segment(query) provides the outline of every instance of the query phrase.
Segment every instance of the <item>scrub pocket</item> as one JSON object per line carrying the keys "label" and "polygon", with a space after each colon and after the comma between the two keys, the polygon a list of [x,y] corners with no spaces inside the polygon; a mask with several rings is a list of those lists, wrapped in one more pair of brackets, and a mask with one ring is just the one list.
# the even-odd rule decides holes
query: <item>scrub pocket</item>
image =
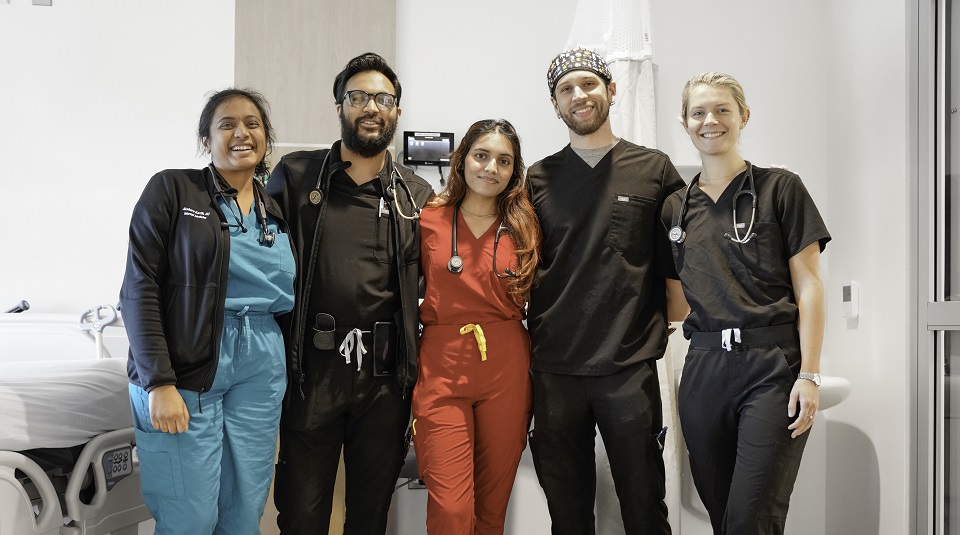
{"label": "scrub pocket", "polygon": [[182,469],[179,457],[180,453],[179,436],[154,429],[150,422],[148,394],[141,388],[131,384],[129,390],[136,434],[136,449],[139,462],[142,492],[147,500],[151,497],[180,500],[185,499],[185,493]]}
{"label": "scrub pocket", "polygon": [[155,496],[159,498],[181,500],[185,499],[183,476],[180,463],[173,458],[178,454],[177,436],[171,434],[159,433],[138,434],[137,452],[140,464],[140,471],[142,491],[145,496]]}
{"label": "scrub pocket", "polygon": [[[386,264],[390,264],[395,255],[394,232],[394,226],[391,218],[393,217],[392,212],[391,215],[386,215],[377,218],[376,222],[374,255],[377,261]],[[420,241],[408,238],[402,245],[405,254],[404,259],[406,265],[419,263],[420,259]],[[418,225],[419,223],[401,219],[400,225]],[[390,210],[396,210],[391,202]],[[412,232],[405,234],[409,237]]]}
{"label": "scrub pocket", "polygon": [[278,231],[275,236],[275,243],[271,249],[275,249],[278,251],[279,261],[279,269],[284,272],[294,274],[296,273],[296,269],[288,234],[282,233]]}
{"label": "scrub pocket", "polygon": [[656,215],[656,199],[635,195],[618,193],[614,197],[611,208],[611,217],[607,243],[612,250],[622,253],[625,258],[633,263],[638,261],[651,253],[653,242],[649,233],[655,232],[653,222]]}
{"label": "scrub pocket", "polygon": [[[746,277],[767,281],[775,281],[790,280],[786,262],[783,260],[786,256],[783,251],[779,225],[772,223],[756,222],[752,228],[756,235],[746,243],[738,243],[729,239],[724,240],[731,270],[741,278]],[[745,237],[745,229],[741,229],[740,234],[741,238]],[[730,236],[734,235],[731,228]]]}

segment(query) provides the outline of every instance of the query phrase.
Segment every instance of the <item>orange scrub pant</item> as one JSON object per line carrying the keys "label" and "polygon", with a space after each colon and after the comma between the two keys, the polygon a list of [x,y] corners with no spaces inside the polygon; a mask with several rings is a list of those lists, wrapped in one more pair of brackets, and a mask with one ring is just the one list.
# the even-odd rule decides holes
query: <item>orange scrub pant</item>
{"label": "orange scrub pant", "polygon": [[426,325],[420,341],[419,379],[413,394],[414,441],[420,473],[428,489],[427,533],[448,535],[503,534],[507,507],[521,455],[525,447],[532,409],[532,388],[529,374],[530,358],[530,335],[519,320],[480,324],[486,340],[486,361],[482,358],[476,335],[472,332],[460,333],[462,325]]}

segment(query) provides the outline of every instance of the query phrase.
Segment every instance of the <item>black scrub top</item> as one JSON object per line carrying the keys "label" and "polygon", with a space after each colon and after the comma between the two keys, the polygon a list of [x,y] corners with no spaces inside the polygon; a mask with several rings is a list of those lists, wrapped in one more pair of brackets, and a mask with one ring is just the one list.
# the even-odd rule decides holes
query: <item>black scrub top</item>
{"label": "black scrub top", "polygon": [[647,359],[662,357],[666,344],[666,294],[664,278],[677,278],[666,237],[657,221],[665,198],[684,184],[666,154],[621,140],[592,168],[568,146],[532,166],[527,174],[531,197],[542,228],[541,262],[531,293],[528,315],[534,370],[569,375],[609,375]]}
{"label": "black scrub top", "polygon": [[[380,209],[382,197],[381,182],[378,178],[357,186],[345,171],[341,170],[331,175],[330,190],[318,247],[317,265],[308,308],[307,325],[311,327],[318,312],[334,315],[337,330],[336,345],[348,331],[356,327],[367,332],[376,321],[393,321],[395,312],[400,309],[399,277],[395,265],[391,263],[390,226],[391,216],[388,208]],[[308,352],[318,351],[309,341],[305,346]]]}
{"label": "black scrub top", "polygon": [[[683,325],[684,336],[689,339],[692,332],[714,332],[729,328],[753,328],[797,322],[798,314],[789,268],[789,259],[817,240],[822,252],[831,238],[816,206],[799,177],[790,171],[752,166],[757,199],[756,215],[752,231],[757,235],[743,245],[725,237],[725,233],[734,237],[733,200],[746,174],[746,170],[733,179],[718,199],[716,203],[696,185],[691,189],[683,226],[687,236],[681,244],[671,243],[675,264],[691,311]],[[664,234],[677,224],[677,218],[684,195],[683,189],[666,199],[661,216]],[[737,218],[741,225],[737,230],[741,238],[746,236],[751,216],[751,195],[745,194],[738,197]],[[743,190],[750,191],[748,178],[743,184]]]}

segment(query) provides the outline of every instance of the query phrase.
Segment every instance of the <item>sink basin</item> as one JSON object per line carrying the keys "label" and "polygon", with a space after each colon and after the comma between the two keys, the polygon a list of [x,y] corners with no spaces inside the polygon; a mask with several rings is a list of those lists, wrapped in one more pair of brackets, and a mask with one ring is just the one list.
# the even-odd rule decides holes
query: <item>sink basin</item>
{"label": "sink basin", "polygon": [[851,383],[847,379],[840,377],[823,375],[819,390],[820,402],[819,410],[824,410],[828,409],[842,402],[850,395],[851,389]]}

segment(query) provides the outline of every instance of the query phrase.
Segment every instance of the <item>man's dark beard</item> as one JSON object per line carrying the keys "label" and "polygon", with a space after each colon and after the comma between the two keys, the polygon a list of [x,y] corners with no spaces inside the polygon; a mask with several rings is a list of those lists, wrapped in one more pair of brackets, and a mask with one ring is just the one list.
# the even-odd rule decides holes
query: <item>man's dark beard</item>
{"label": "man's dark beard", "polygon": [[566,125],[578,135],[585,136],[596,132],[603,124],[607,119],[609,115],[609,103],[603,103],[598,105],[597,109],[598,113],[591,121],[585,122],[578,121],[571,113],[561,113],[561,118]]}
{"label": "man's dark beard", "polygon": [[341,131],[341,139],[343,143],[348,149],[362,157],[367,158],[372,158],[387,149],[394,137],[397,125],[396,121],[390,122],[381,118],[373,117],[381,122],[382,126],[382,130],[380,135],[373,137],[361,137],[359,134],[359,128],[358,123],[363,120],[370,118],[370,114],[358,117],[353,125],[348,125],[344,117],[342,111],[340,115]]}

